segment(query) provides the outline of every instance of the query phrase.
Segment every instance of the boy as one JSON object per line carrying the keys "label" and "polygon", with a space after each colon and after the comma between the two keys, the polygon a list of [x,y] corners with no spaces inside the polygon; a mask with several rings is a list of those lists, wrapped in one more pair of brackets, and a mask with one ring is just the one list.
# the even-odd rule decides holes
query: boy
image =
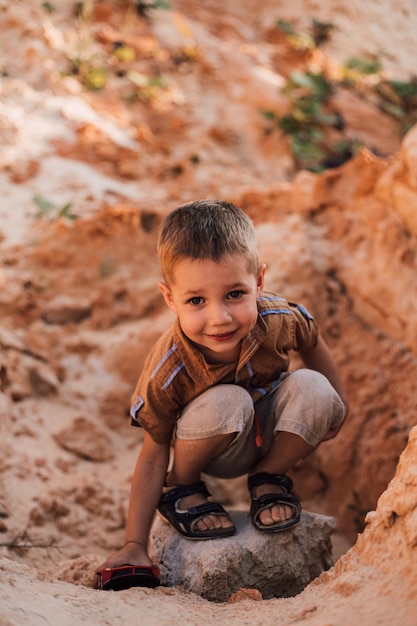
{"label": "boy", "polygon": [[[145,429],[143,445],[133,475],[124,547],[108,559],[101,567],[110,568],[127,564],[149,566],[151,562],[147,553],[148,537],[155,510],[186,538],[199,540],[230,536],[236,530],[226,510],[220,504],[206,501],[209,495],[200,473],[226,478],[248,474],[251,521],[259,532],[278,532],[294,526],[300,520],[301,504],[292,491],[292,480],[285,475],[299,460],[307,456],[319,443],[337,435],[349,407],[336,367],[312,317],[306,309],[272,293],[263,293],[265,265],[259,265],[254,226],[245,213],[231,203],[203,200],[181,206],[166,217],[159,233],[158,250],[163,280],[158,284],[167,305],[177,316],[175,324],[157,341],[146,362],[133,396],[132,423]],[[288,372],[290,349],[298,351],[306,368]],[[171,443],[173,448],[172,463],[168,472]]]}

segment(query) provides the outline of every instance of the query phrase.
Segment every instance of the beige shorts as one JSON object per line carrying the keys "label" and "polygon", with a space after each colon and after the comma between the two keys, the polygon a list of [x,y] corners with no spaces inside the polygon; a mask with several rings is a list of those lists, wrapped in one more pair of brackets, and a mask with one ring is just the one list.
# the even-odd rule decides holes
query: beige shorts
{"label": "beige shorts", "polygon": [[[342,400],[327,379],[321,374],[313,370],[301,369],[286,376],[273,391],[256,403],[255,410],[250,394],[243,388],[234,384],[217,385],[203,393],[185,407],[177,423],[176,438],[188,440],[209,438],[216,435],[236,433],[236,437],[227,449],[205,468],[204,473],[222,478],[231,478],[247,474],[267,453],[277,432],[284,431],[300,435],[310,446],[317,446],[329,430],[338,426],[343,422],[345,410]],[[256,410],[262,435],[262,447],[257,447],[255,441],[254,414]]]}

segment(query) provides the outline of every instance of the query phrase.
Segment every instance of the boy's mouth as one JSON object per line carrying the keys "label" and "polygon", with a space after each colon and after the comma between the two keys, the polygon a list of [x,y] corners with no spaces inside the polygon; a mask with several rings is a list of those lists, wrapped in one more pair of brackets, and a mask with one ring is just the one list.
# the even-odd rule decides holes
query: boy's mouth
{"label": "boy's mouth", "polygon": [[219,334],[214,334],[210,335],[210,338],[216,341],[222,342],[223,341],[227,341],[233,338],[236,332],[237,331],[231,331],[231,332]]}

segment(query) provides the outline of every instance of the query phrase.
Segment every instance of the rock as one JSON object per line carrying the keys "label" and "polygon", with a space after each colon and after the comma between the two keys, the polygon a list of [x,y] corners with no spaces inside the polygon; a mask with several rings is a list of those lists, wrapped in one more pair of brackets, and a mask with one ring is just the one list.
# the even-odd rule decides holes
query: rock
{"label": "rock", "polygon": [[392,183],[392,194],[393,208],[402,219],[404,224],[407,229],[413,236],[417,236],[417,195],[415,190],[411,189],[400,181]]}
{"label": "rock", "polygon": [[55,434],[54,438],[60,446],[78,456],[90,460],[100,462],[108,461],[114,457],[110,439],[104,429],[83,417],[77,417],[70,426],[63,429]]}
{"label": "rock", "polygon": [[59,325],[73,322],[74,323],[78,323],[87,317],[91,314],[92,306],[91,302],[77,298],[73,298],[66,296],[57,296],[46,306],[42,316],[42,317],[46,323]]}
{"label": "rock", "polygon": [[229,603],[234,603],[246,600],[259,601],[263,599],[261,594],[258,590],[252,589],[244,589],[240,589],[229,598]]}
{"label": "rock", "polygon": [[18,334],[6,328],[0,328],[0,345],[2,349],[12,349],[21,352],[25,351],[25,347],[24,343],[18,335]]}
{"label": "rock", "polygon": [[40,362],[35,362],[29,370],[29,376],[32,387],[36,395],[45,396],[56,392],[59,382],[57,375],[48,364]]}
{"label": "rock", "polygon": [[7,416],[9,416],[11,412],[12,406],[11,401],[8,396],[4,392],[0,390],[0,414],[2,417],[0,424],[0,435],[6,436],[2,433],[7,430],[5,429]]}
{"label": "rock", "polygon": [[[32,396],[46,396],[56,392],[59,384],[59,378],[50,364],[32,355],[23,348],[18,350],[10,343],[10,350],[8,347],[0,350],[0,373],[1,379],[0,384],[11,398],[16,401]],[[2,337],[0,337],[0,347],[3,347],[2,342]],[[0,398],[0,409],[2,403]]]}
{"label": "rock", "polygon": [[10,516],[10,512],[9,511],[4,504],[0,502],[0,518],[7,518]]}
{"label": "rock", "polygon": [[314,579],[332,566],[331,544],[330,537],[336,525],[332,517],[303,512],[300,524],[286,532],[271,534],[262,533],[254,529],[246,511],[232,511],[231,515],[238,532],[232,537],[206,541],[190,541],[181,536],[170,526],[157,517],[152,528],[150,538],[150,556],[161,566],[161,585],[178,586],[197,594],[210,601],[225,602],[240,589],[257,589],[265,598],[294,596],[299,593]]}

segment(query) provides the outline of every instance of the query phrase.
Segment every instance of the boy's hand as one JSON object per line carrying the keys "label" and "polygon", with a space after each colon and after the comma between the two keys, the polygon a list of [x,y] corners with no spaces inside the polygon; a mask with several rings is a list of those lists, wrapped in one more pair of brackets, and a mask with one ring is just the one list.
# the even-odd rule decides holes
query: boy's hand
{"label": "boy's hand", "polygon": [[[127,542],[120,550],[112,555],[105,561],[96,568],[96,572],[100,571],[107,568],[119,567],[125,565],[152,565],[152,562],[148,556],[146,548],[140,544],[131,542]],[[97,574],[94,575],[93,587],[97,590],[99,581]]]}
{"label": "boy's hand", "polygon": [[[117,552],[112,555],[97,568],[96,572],[108,568],[120,567],[124,565],[143,566],[151,566],[152,564],[147,552],[147,542],[152,521],[160,498],[169,460],[170,444],[159,444],[153,441],[149,434],[145,432],[142,446],[137,461],[132,479],[129,507],[126,528],[126,537],[131,537],[132,541],[126,541],[125,545]],[[99,582],[96,574],[94,582],[95,589]],[[137,537],[139,542],[132,540]]]}

